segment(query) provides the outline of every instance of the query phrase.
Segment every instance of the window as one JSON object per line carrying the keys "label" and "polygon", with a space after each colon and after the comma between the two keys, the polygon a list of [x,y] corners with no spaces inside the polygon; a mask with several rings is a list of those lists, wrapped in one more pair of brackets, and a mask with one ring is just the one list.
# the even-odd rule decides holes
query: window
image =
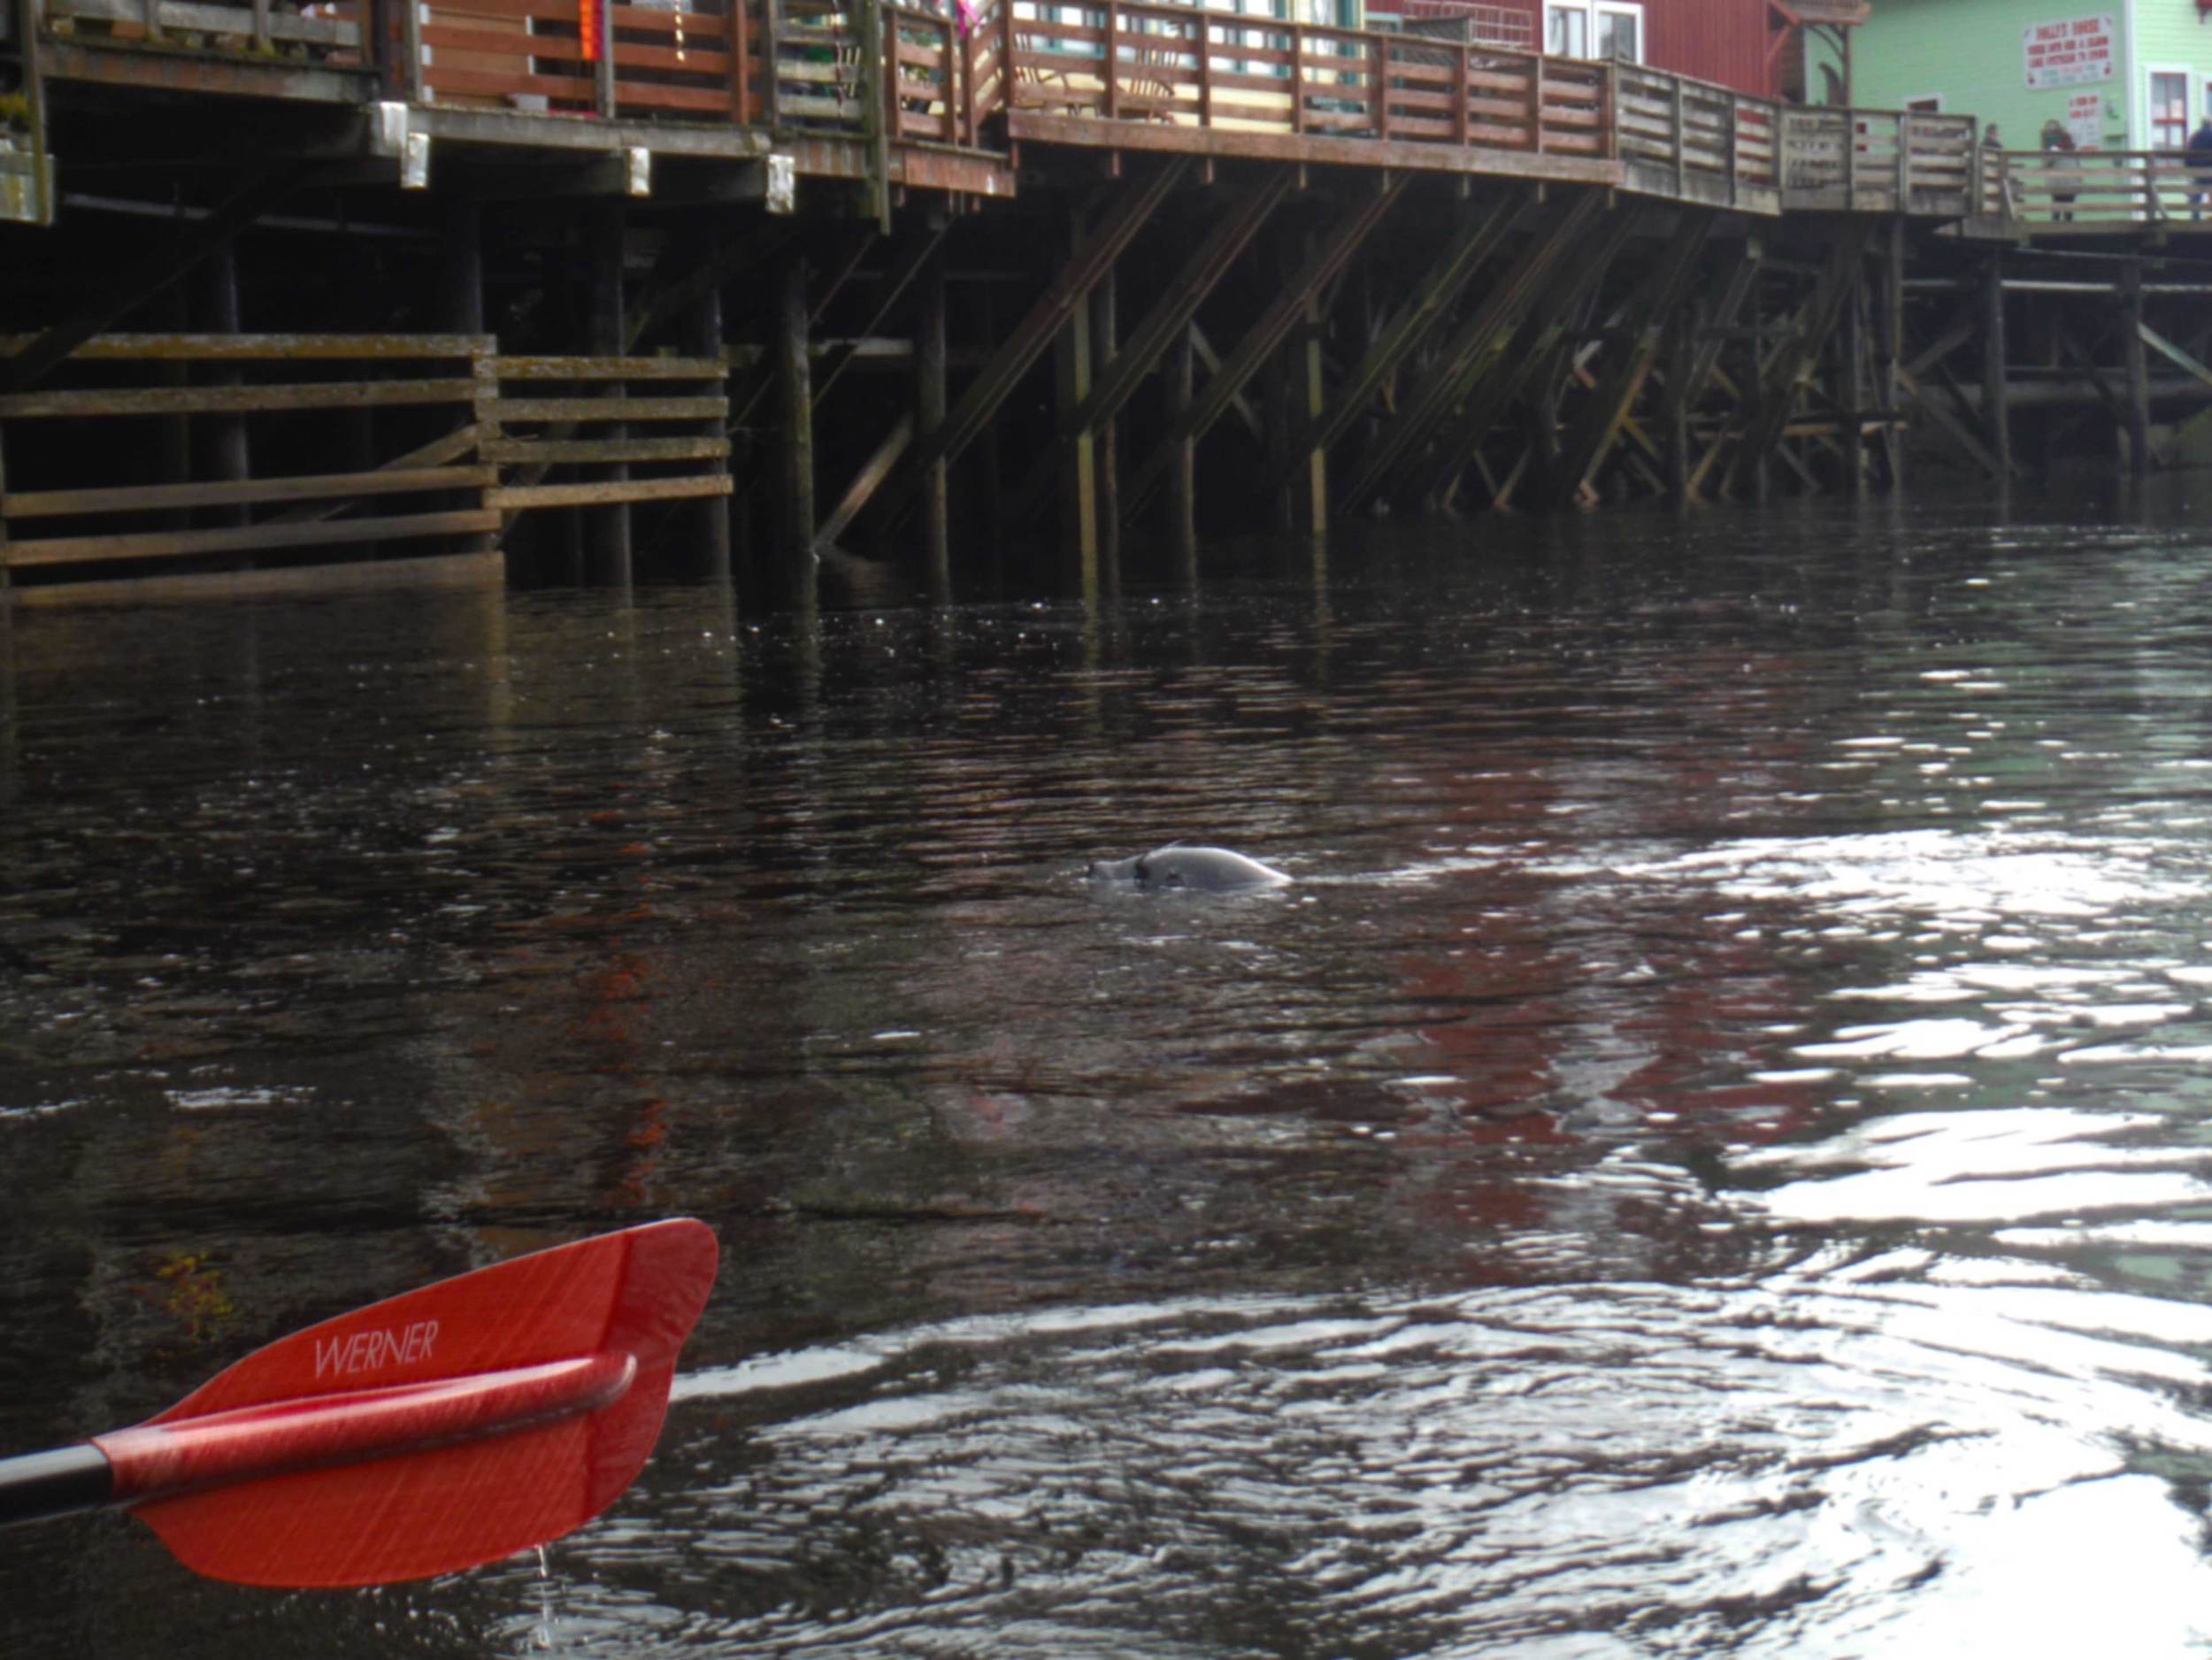
{"label": "window", "polygon": [[1905,100],[1904,109],[1907,113],[1929,114],[1940,113],[1942,109],[1942,99],[1940,95]]}
{"label": "window", "polygon": [[2155,150],[2179,150],[2184,146],[2189,133],[2187,74],[2177,72],[2153,72],[2149,77],[2149,96],[2147,103],[2150,147]]}
{"label": "window", "polygon": [[1555,57],[1587,58],[1589,15],[1587,8],[1580,5],[1551,4],[1546,8],[1546,52]]}
{"label": "window", "polygon": [[1644,61],[1644,6],[1624,0],[1548,0],[1545,9],[1545,51],[1549,55],[1582,58],[1612,58],[1640,63]]}
{"label": "window", "polygon": [[1632,8],[1601,4],[1597,9],[1597,57],[1636,63],[1642,62],[1642,15],[1640,7]]}

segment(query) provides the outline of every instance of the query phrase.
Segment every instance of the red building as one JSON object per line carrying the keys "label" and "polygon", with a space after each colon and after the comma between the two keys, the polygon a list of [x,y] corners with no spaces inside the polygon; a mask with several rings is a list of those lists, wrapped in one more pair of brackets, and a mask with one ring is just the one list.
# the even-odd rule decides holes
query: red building
{"label": "red building", "polygon": [[1809,29],[1839,32],[1865,19],[1867,0],[1368,0],[1369,27],[1407,29],[1525,50],[1584,58],[1617,57],[1764,97],[1802,99],[1803,34]]}

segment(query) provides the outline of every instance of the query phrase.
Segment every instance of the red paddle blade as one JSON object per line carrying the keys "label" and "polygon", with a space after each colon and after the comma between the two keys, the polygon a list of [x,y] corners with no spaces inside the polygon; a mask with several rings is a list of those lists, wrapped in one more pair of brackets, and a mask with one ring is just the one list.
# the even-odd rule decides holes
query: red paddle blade
{"label": "red paddle blade", "polygon": [[[142,1427],[95,1439],[113,1464],[115,1491],[189,1568],[214,1578],[272,1587],[337,1587],[419,1578],[473,1565],[565,1534],[595,1517],[635,1479],[659,1433],[678,1352],[701,1312],[715,1276],[718,1246],[705,1225],[682,1218],[625,1230],[511,1260],[340,1316],[257,1350]],[[302,1435],[305,1421],[338,1423],[333,1433]]]}

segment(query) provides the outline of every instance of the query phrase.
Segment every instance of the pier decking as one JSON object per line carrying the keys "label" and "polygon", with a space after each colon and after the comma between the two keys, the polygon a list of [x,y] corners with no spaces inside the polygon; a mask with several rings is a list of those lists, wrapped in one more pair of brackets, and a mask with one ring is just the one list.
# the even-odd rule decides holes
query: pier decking
{"label": "pier decking", "polygon": [[[795,574],[820,549],[920,546],[933,587],[945,588],[952,534],[993,546],[1041,519],[1087,570],[1148,513],[1179,549],[1195,545],[1201,464],[1295,524],[1362,512],[1765,490],[1771,468],[1797,487],[1858,490],[1901,479],[1903,427],[1932,423],[1985,471],[2007,466],[2003,275],[1970,329],[1918,315],[1906,283],[2093,240],[2140,251],[2193,235],[2194,179],[2177,157],[2004,154],[1979,146],[1972,117],[1791,106],[1654,70],[1415,35],[1347,30],[1138,0],[1073,7],[996,0],[959,18],[880,0],[758,0],[705,9],[545,0],[242,5],[160,0],[1,0],[0,74],[20,87],[0,169],[0,215],[50,228],[0,232],[85,280],[17,280],[0,352],[0,581],[28,603],[117,580],[167,588],[257,562],[268,585],[303,561],[418,551],[478,570],[526,545],[619,580],[633,570],[632,513],[682,513],[710,569],[747,556]],[[344,247],[381,236],[379,267],[428,295],[404,304],[349,280]],[[2151,385],[2124,340],[2116,398],[2142,452]],[[2200,365],[2208,342],[2138,310],[2133,321],[2176,365]],[[1945,380],[1968,341],[1985,359],[1979,403]],[[820,413],[849,376],[893,396]],[[141,234],[130,257],[101,229],[129,213]]]}

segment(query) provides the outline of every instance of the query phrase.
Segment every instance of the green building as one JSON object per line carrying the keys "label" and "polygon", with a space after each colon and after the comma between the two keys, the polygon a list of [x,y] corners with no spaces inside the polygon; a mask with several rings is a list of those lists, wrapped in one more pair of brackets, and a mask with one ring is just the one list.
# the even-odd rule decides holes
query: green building
{"label": "green building", "polygon": [[1998,126],[2006,149],[2033,149],[2046,121],[2056,119],[2083,149],[2174,150],[2212,109],[2212,0],[2090,0],[2078,10],[2067,10],[2067,0],[1874,0],[1869,19],[1855,34],[1847,62],[1831,49],[1809,42],[1806,85],[1811,99],[1879,109],[1921,109],[1972,115]]}

